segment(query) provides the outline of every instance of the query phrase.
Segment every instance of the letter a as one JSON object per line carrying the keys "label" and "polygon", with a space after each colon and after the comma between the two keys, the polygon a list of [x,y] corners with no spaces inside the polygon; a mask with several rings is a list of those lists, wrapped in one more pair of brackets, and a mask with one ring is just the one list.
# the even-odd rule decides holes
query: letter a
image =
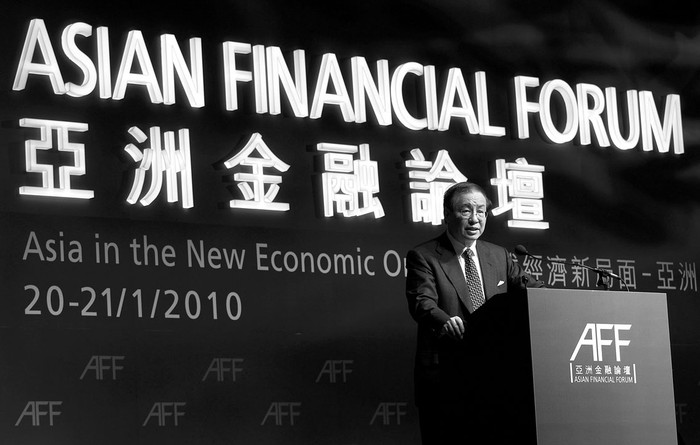
{"label": "letter a", "polygon": [[[27,80],[29,74],[34,74],[48,76],[51,82],[54,94],[66,94],[66,89],[55,54],[50,41],[46,27],[42,19],[34,19],[30,21],[27,33],[15,78],[13,85],[13,90],[18,91],[25,89]],[[43,63],[36,63],[32,61],[37,44],[42,57],[44,61]]]}
{"label": "letter a", "polygon": [[[597,346],[596,342],[595,327],[595,323],[588,323],[585,328],[571,357],[569,361],[574,361],[581,347],[585,345],[591,346],[592,350],[593,357],[593,361],[598,361]],[[590,332],[591,339],[587,339],[586,336]]]}

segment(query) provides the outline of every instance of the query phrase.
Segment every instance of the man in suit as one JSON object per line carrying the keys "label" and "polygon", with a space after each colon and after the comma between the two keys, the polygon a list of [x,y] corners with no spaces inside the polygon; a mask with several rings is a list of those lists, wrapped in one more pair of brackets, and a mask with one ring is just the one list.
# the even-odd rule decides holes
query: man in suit
{"label": "man in suit", "polygon": [[[494,426],[494,405],[487,382],[496,383],[494,378],[488,375],[489,365],[498,352],[491,349],[490,338],[501,327],[483,326],[490,318],[483,316],[497,303],[487,304],[498,294],[523,294],[526,286],[542,286],[518,265],[506,249],[481,240],[491,203],[481,187],[473,183],[465,182],[453,185],[445,194],[443,206],[446,231],[436,238],[422,244],[409,251],[406,258],[407,271],[406,292],[410,314],[417,323],[417,347],[415,369],[415,392],[423,444],[443,443],[474,436],[466,431],[466,425],[476,426],[483,434],[487,424]],[[500,443],[495,441],[480,442],[473,443]]]}

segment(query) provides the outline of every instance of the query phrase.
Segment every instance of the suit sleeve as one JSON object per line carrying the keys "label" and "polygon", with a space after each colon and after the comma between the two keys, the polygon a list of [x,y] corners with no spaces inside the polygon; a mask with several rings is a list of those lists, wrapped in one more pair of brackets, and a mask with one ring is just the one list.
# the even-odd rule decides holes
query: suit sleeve
{"label": "suit sleeve", "polygon": [[538,280],[527,272],[521,265],[513,260],[513,256],[505,249],[504,249],[507,261],[508,274],[509,278],[509,290],[523,290],[528,287],[536,287],[538,288],[545,287],[544,282]]}
{"label": "suit sleeve", "polygon": [[434,268],[418,250],[412,250],[408,252],[406,259],[407,274],[406,285],[406,295],[410,314],[419,325],[422,325],[436,332],[440,330],[450,317],[439,305],[439,299]]}

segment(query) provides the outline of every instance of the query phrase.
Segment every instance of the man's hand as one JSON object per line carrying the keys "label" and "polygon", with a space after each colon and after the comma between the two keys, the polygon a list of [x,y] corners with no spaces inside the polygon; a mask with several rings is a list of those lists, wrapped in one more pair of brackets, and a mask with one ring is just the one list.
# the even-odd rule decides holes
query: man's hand
{"label": "man's hand", "polygon": [[464,324],[463,320],[458,316],[453,316],[444,324],[440,332],[440,336],[446,335],[454,339],[462,339],[465,331]]}

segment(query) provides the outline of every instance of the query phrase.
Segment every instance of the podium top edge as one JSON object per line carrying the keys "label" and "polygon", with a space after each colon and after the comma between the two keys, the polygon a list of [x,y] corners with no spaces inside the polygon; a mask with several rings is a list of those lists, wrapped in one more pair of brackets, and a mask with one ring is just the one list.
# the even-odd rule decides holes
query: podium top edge
{"label": "podium top edge", "polygon": [[595,294],[606,295],[624,295],[631,296],[635,295],[644,296],[652,296],[667,297],[666,292],[653,292],[637,291],[615,290],[582,289],[552,288],[527,288],[528,295],[540,293],[545,294],[567,294],[571,295],[576,294],[582,294],[591,295]]}

